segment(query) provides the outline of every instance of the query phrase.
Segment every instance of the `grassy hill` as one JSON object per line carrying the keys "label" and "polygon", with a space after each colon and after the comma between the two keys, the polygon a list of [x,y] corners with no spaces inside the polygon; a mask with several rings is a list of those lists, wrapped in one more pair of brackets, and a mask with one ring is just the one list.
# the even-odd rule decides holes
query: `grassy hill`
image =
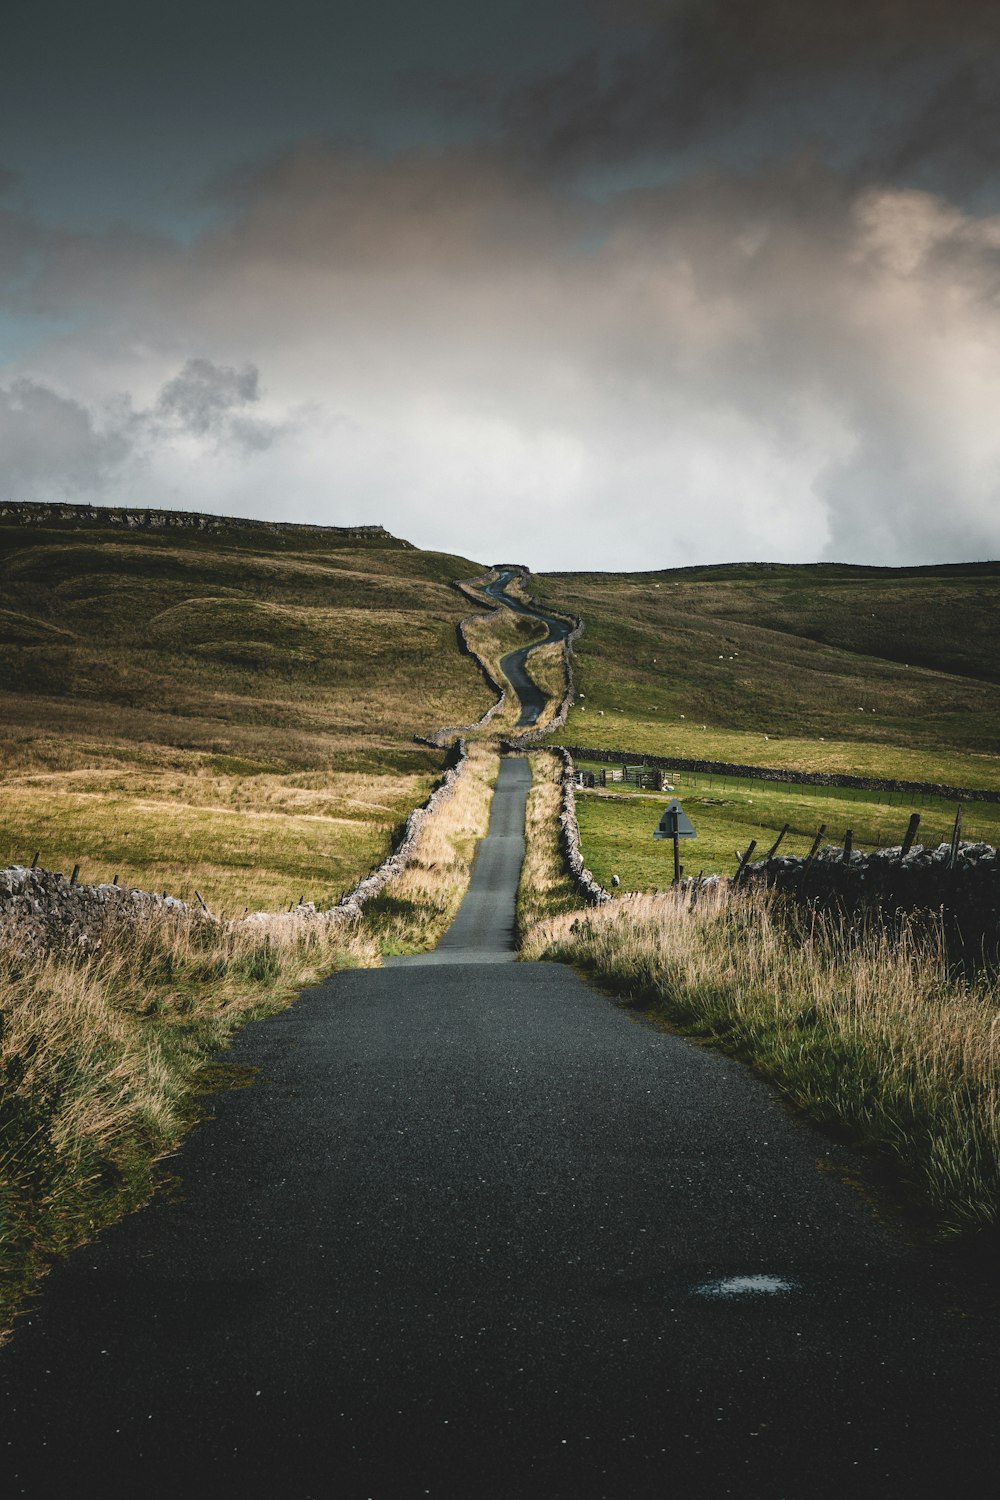
{"label": "grassy hill", "polygon": [[414,734],[476,719],[493,701],[474,663],[457,650],[455,624],[470,608],[450,584],[479,570],[469,559],[419,550],[377,528],[318,528],[90,507],[0,507],[0,864],[29,861],[37,849],[45,866],[67,870],[79,861],[82,879],[110,878],[190,897],[195,885],[212,905],[279,907],[301,897],[327,905],[386,853],[393,830],[430,789],[442,757],[413,743]]}
{"label": "grassy hill", "polygon": [[578,701],[565,732],[566,742],[803,769],[841,771],[974,786],[1000,787],[1000,563],[900,569],[845,566],[736,565],[632,574],[549,574],[532,579],[536,593],[550,604],[584,615],[587,629],[576,647]]}

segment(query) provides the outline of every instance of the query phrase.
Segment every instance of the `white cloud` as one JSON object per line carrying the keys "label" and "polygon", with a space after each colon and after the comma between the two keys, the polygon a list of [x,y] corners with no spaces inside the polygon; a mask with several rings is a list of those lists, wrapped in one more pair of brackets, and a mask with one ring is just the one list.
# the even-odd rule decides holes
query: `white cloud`
{"label": "white cloud", "polygon": [[[495,154],[454,151],[379,164],[312,145],[243,184],[234,221],[182,252],[130,237],[52,246],[34,295],[66,316],[86,308],[99,335],[80,329],[41,349],[15,374],[53,397],[49,418],[24,425],[7,489],[90,488],[104,498],[327,522],[378,520],[411,540],[484,558],[514,553],[537,566],[647,567],[734,558],[900,562],[998,554],[1000,312],[995,297],[1000,220],[974,218],[931,195],[882,190],[853,197],[838,178],[806,156],[758,177],[712,175],[677,188],[619,195],[600,208],[507,167]],[[51,445],[46,424],[77,438]]]}

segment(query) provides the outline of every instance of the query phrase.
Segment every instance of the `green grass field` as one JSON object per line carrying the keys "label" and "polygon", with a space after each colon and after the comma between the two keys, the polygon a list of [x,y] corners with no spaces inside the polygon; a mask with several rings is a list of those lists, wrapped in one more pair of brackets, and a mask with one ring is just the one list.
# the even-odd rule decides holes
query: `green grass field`
{"label": "green grass field", "polygon": [[1000,789],[1000,563],[920,569],[876,569],[829,566],[740,565],[636,574],[553,574],[533,577],[531,585],[548,604],[583,614],[587,627],[575,647],[577,700],[562,738],[565,743],[758,765],[864,774]]}
{"label": "green grass field", "polygon": [[211,531],[129,528],[77,517],[57,522],[25,507],[33,522],[5,517],[0,530],[0,865],[39,857],[46,867],[68,871],[79,862],[84,881],[120,875],[124,882],[190,897],[196,886],[214,908],[281,907],[302,897],[327,905],[383,858],[406,812],[425,798],[440,768],[441,754],[415,745],[413,735],[477,719],[493,700],[475,664],[457,649],[455,625],[470,609],[450,583],[482,570],[465,558],[421,551],[388,535],[357,537],[330,530],[223,522]]}
{"label": "green grass field", "polygon": [[[922,814],[917,841],[934,846],[951,837],[956,805],[939,799],[838,788],[820,788],[682,773],[674,778],[675,793],[696,830],[697,838],[681,840],[681,859],[685,874],[735,872],[737,850],[744,851],[752,838],[757,840],[756,858],[766,853],[787,821],[790,826],[779,851],[784,854],[806,855],[821,822],[826,824],[825,842],[842,843],[846,829],[852,830],[854,846],[863,850],[901,842],[911,811]],[[604,791],[578,791],[577,806],[584,857],[599,882],[607,888],[614,873],[619,876],[622,890],[652,890],[669,886],[673,875],[672,842],[654,841],[652,834],[672,794],[643,792],[617,783]],[[963,810],[963,839],[1000,843],[1000,804],[968,803]]]}

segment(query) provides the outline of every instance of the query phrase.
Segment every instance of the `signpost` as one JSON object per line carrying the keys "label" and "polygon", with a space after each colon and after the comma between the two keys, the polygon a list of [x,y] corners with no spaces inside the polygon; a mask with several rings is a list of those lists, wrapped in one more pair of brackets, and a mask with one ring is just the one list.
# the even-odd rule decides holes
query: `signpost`
{"label": "signpost", "polygon": [[675,798],[671,802],[663,814],[653,834],[654,839],[671,839],[673,844],[674,866],[674,884],[678,883],[681,877],[681,869],[679,851],[679,838],[693,838],[697,836],[693,825],[681,807],[679,801]]}

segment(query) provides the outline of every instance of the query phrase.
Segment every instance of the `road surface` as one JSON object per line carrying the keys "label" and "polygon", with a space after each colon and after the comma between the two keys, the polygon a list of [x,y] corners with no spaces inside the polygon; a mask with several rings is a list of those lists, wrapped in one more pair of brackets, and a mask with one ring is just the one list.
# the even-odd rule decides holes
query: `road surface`
{"label": "road surface", "polygon": [[518,726],[526,726],[534,724],[548,701],[548,696],[533,682],[526,669],[526,657],[538,646],[565,640],[573,628],[567,621],[525,604],[507,592],[507,587],[514,576],[511,570],[500,571],[497,579],[485,586],[483,591],[518,614],[543,621],[549,630],[545,639],[530,646],[516,649],[503,657],[500,663],[501,669],[512,685],[522,705]]}
{"label": "road surface", "polygon": [[423,962],[334,975],[283,1014],[243,1031],[231,1061],[258,1070],[256,1086],[223,1095],[171,1164],[177,1184],[54,1272],[0,1360],[0,1449],[5,1495],[312,1500],[685,1500],[689,1497],[912,1497],[993,1493],[998,1455],[997,1312],[979,1279],[962,1281],[947,1257],[914,1247],[843,1180],[856,1161],[787,1113],[772,1091],[737,1063],[644,1025],[559,965],[509,962],[511,905],[527,776],[522,761],[504,762],[490,842],[482,845],[469,898],[440,950]]}

